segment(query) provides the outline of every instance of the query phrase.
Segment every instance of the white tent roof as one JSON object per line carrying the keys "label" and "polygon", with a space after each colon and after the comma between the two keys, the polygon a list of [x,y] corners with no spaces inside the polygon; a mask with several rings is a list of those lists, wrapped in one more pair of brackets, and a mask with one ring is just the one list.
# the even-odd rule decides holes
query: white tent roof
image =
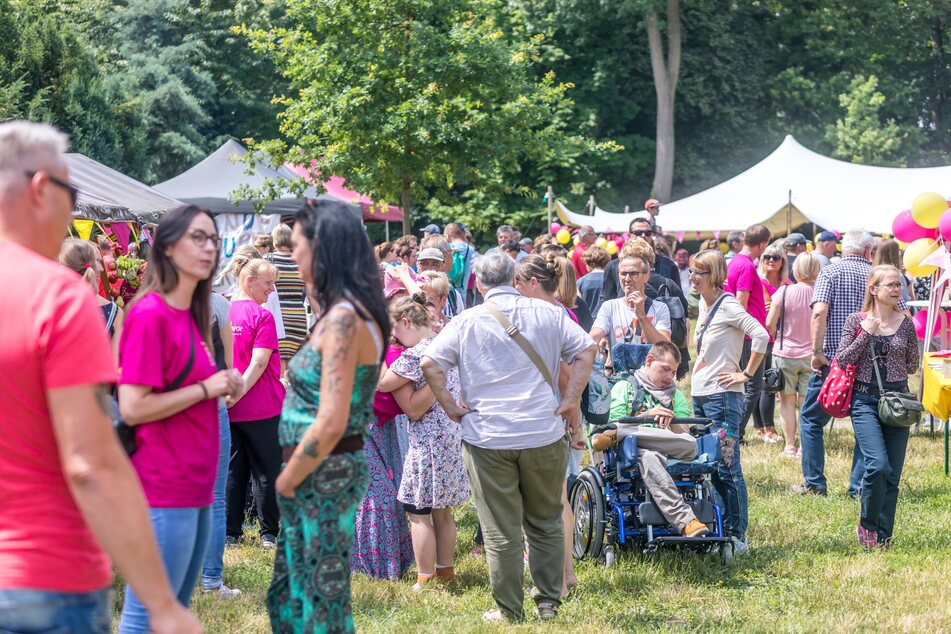
{"label": "white tent roof", "polygon": [[[725,182],[686,198],[663,205],[656,222],[667,232],[702,232],[740,230],[757,223],[766,224],[776,236],[786,234],[787,205],[791,191],[793,228],[810,221],[825,229],[845,231],[856,227],[883,233],[890,233],[892,221],[899,212],[909,208],[914,197],[925,191],[936,191],[944,195],[951,193],[951,166],[928,168],[894,168],[859,165],[828,158],[803,147],[790,134],[776,150],[757,164]],[[624,232],[632,218],[643,212],[625,214],[609,212],[596,208],[593,216],[571,212],[559,205],[558,214],[562,221],[572,225],[589,225],[599,232]]]}

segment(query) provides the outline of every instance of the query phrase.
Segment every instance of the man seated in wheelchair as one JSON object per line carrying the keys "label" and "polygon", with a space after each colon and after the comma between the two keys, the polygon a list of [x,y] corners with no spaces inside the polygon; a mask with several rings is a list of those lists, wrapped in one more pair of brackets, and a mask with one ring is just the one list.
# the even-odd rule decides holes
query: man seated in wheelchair
{"label": "man seated in wheelchair", "polygon": [[597,451],[605,451],[628,435],[636,435],[638,463],[644,483],[660,511],[670,524],[687,537],[700,537],[708,534],[708,528],[696,516],[679,491],[667,469],[667,459],[692,461],[697,455],[697,443],[686,425],[671,424],[672,419],[692,417],[691,405],[676,387],[674,379],[680,360],[680,353],[676,346],[667,340],[653,345],[647,355],[644,365],[613,386],[611,393],[610,420],[634,416],[654,418],[655,424],[628,425],[620,424],[614,429],[594,434],[592,444]]}

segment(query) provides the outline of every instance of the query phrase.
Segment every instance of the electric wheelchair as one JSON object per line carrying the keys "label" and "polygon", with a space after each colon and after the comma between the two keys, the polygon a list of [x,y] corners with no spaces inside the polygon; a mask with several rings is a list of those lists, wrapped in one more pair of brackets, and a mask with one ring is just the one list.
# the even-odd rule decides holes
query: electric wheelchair
{"label": "electric wheelchair", "polygon": [[[636,436],[627,436],[603,453],[603,460],[597,465],[586,467],[575,480],[569,496],[570,503],[575,516],[573,553],[576,559],[603,559],[608,567],[613,567],[618,547],[634,547],[650,554],[662,547],[678,547],[700,553],[718,553],[725,565],[729,565],[733,555],[733,541],[724,534],[722,510],[714,501],[711,479],[720,458],[720,434],[711,431],[714,421],[698,418],[675,418],[672,423],[689,425],[697,444],[697,458],[693,462],[669,461],[667,469],[685,500],[700,521],[707,525],[710,533],[701,537],[685,537],[669,524],[653,501],[639,471]],[[625,424],[646,424],[655,422],[651,417],[626,417],[611,422]]]}

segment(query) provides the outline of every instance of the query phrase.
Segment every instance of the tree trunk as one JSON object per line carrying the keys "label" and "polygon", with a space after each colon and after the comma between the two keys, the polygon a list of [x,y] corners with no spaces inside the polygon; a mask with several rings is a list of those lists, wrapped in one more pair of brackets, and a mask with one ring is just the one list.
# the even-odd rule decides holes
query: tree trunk
{"label": "tree trunk", "polygon": [[947,153],[951,152],[951,144],[945,134],[943,117],[944,113],[947,83],[945,79],[947,75],[944,58],[945,54],[943,39],[943,25],[940,18],[935,18],[932,25],[934,62],[935,88],[934,100],[932,110],[932,122],[935,127],[937,139],[942,152]]}
{"label": "tree trunk", "polygon": [[411,223],[412,221],[410,207],[410,203],[411,199],[410,194],[410,188],[411,184],[408,179],[404,179],[402,184],[401,195],[401,207],[403,215],[403,220],[402,224],[403,228],[403,235],[412,235]]}
{"label": "tree trunk", "polygon": [[682,37],[679,10],[679,0],[666,0],[666,13],[667,50],[665,54],[656,11],[647,17],[647,29],[649,48],[657,103],[655,172],[652,189],[652,196],[657,198],[662,202],[669,202],[671,197],[675,154],[675,99],[680,67]]}

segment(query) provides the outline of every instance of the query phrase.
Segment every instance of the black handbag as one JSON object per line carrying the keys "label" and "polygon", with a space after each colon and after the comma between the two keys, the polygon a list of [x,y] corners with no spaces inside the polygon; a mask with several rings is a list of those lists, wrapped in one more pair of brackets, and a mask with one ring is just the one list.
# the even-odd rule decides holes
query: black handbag
{"label": "black handbag", "polygon": [[[772,394],[780,392],[785,388],[785,378],[783,372],[778,368],[769,368],[764,373],[763,379],[764,383],[764,391]],[[784,286],[781,302],[781,309],[779,323],[777,329],[779,333],[779,349],[782,350],[784,340],[783,336],[786,288]]]}
{"label": "black handbag", "polygon": [[[127,424],[122,418],[117,397],[110,395],[109,404],[110,413],[117,436],[127,455],[131,457],[137,450],[135,438],[135,428]],[[161,392],[170,392],[179,388],[184,381],[194,365],[195,351],[194,337],[191,336],[189,358],[182,372]]]}
{"label": "black handbag", "polygon": [[893,391],[885,391],[880,373],[876,351],[872,345],[872,355],[873,365],[880,393],[878,408],[879,422],[886,427],[908,428],[920,422],[920,418],[924,408],[913,393]]}

